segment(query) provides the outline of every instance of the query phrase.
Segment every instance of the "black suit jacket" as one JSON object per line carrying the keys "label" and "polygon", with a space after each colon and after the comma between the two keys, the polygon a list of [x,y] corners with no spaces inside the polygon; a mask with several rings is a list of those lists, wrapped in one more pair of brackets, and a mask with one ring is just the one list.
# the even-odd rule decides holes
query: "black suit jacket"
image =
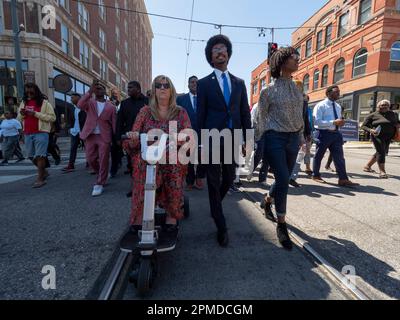
{"label": "black suit jacket", "polygon": [[226,104],[223,93],[218,82],[217,75],[213,72],[208,76],[198,81],[197,99],[198,109],[197,117],[199,129],[216,129],[220,131],[224,129],[228,128],[228,123],[229,117],[228,108],[229,108],[232,120],[233,129],[242,129],[245,140],[246,138],[246,129],[251,129],[251,118],[246,87],[244,81],[229,73],[232,87],[231,90],[231,96],[229,106]]}
{"label": "black suit jacket", "polygon": [[141,94],[139,98],[135,99],[131,97],[121,102],[120,109],[117,116],[116,133],[116,139],[117,141],[121,140],[121,136],[128,132],[132,130],[133,125],[140,110],[146,105],[148,105],[148,98]]}
{"label": "black suit jacket", "polygon": [[[75,121],[75,108],[72,104],[68,104],[67,111],[67,128],[70,129],[74,127]],[[80,111],[78,116],[79,118],[79,126],[81,131],[82,131],[85,124],[86,118],[87,116],[85,111],[81,110]]]}
{"label": "black suit jacket", "polygon": [[189,116],[191,123],[192,129],[198,132],[197,123],[197,114],[194,110],[194,109],[191,98],[189,93],[186,94],[181,96],[180,95],[177,99],[177,104],[182,107],[186,110]]}

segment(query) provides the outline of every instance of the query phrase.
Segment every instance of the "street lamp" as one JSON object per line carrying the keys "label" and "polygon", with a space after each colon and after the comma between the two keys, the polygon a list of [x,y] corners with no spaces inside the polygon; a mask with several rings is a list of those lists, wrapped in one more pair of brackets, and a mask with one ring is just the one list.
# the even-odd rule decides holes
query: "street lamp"
{"label": "street lamp", "polygon": [[22,24],[18,25],[17,4],[17,0],[11,0],[11,6],[12,24],[14,36],[15,55],[16,69],[17,96],[20,101],[23,96],[23,86],[22,71],[21,52],[19,38],[19,34],[25,30],[25,26]]}

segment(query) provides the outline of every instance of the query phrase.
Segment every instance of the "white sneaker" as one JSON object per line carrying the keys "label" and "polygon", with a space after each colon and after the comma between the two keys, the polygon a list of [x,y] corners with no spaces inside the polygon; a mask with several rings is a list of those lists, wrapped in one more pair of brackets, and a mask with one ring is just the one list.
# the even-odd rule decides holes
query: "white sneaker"
{"label": "white sneaker", "polygon": [[99,185],[95,185],[93,189],[92,195],[93,197],[100,196],[103,192],[103,186]]}
{"label": "white sneaker", "polygon": [[248,182],[251,182],[253,177],[252,173],[251,175],[250,173],[249,176],[248,174],[246,178]]}

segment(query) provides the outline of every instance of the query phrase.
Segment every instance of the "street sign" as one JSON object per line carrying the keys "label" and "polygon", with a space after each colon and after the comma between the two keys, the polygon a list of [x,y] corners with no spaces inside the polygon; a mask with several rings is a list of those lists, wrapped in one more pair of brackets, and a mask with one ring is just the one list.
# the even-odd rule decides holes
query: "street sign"
{"label": "street sign", "polygon": [[64,93],[68,93],[73,88],[73,84],[71,79],[68,75],[62,74],[60,74],[53,79],[53,86],[55,90]]}
{"label": "street sign", "polygon": [[23,74],[24,84],[31,83],[35,83],[35,71],[24,71]]}
{"label": "street sign", "polygon": [[339,129],[342,134],[344,142],[345,141],[359,141],[359,126],[358,122],[359,121],[346,119],[345,121],[345,125]]}

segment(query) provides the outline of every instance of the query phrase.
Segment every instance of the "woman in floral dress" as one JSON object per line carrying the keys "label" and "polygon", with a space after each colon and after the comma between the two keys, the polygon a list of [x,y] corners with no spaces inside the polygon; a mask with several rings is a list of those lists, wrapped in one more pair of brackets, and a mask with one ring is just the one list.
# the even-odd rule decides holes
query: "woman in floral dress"
{"label": "woman in floral dress", "polygon": [[[148,132],[155,129],[160,129],[165,133],[171,133],[173,122],[177,123],[177,132],[178,134],[183,130],[191,128],[190,120],[186,110],[176,105],[176,91],[170,79],[165,76],[157,76],[153,82],[152,87],[152,94],[149,105],[142,108],[133,126],[132,131],[127,134],[130,139],[124,142],[124,148],[132,156],[133,170],[132,210],[130,219],[130,223],[135,230],[139,230],[142,223],[144,202],[144,187],[146,179],[146,169],[147,163],[142,159],[140,149],[140,134]],[[184,179],[187,173],[187,166],[178,161],[177,163],[157,164],[157,189],[161,188],[160,192],[157,192],[157,204],[166,210],[167,214],[166,225],[173,229],[179,220],[183,218],[184,184]],[[169,159],[168,150],[166,159]]]}

